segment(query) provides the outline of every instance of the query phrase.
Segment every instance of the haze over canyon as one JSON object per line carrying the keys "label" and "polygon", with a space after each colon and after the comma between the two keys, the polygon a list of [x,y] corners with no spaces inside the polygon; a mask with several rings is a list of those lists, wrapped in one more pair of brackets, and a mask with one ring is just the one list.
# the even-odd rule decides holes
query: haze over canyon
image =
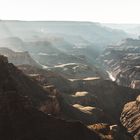
{"label": "haze over canyon", "polygon": [[58,21],[29,21],[7,20],[1,20],[0,23],[0,139],[5,140],[140,140],[140,35],[140,24],[107,24],[90,22]]}

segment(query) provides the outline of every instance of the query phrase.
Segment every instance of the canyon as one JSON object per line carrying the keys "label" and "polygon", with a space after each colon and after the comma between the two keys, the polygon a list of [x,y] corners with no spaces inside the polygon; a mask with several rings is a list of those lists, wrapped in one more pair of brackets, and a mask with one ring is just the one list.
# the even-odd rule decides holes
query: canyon
{"label": "canyon", "polygon": [[[13,21],[0,21],[0,30],[3,30],[0,34],[0,115],[0,138],[6,140],[26,140],[30,139],[39,140],[98,140],[140,140],[139,112],[140,80],[140,66],[139,62],[140,56],[140,38],[130,38],[128,34],[123,31],[109,28],[97,23],[83,22],[35,22]],[[12,34],[9,34],[3,27],[3,26],[7,27]]]}

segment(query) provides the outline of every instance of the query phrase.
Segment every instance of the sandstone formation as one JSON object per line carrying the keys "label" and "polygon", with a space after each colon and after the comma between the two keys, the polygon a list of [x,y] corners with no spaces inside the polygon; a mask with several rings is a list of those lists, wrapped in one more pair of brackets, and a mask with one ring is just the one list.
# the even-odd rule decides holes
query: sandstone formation
{"label": "sandstone formation", "polygon": [[138,96],[136,100],[128,103],[126,104],[125,105],[122,112],[121,117],[121,122],[123,125],[131,135],[133,135],[135,140],[139,140],[140,138],[140,96]]}

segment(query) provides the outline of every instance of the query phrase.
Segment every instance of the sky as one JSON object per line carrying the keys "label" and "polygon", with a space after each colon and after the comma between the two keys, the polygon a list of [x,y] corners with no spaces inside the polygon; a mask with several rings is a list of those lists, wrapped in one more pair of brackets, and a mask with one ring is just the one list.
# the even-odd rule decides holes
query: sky
{"label": "sky", "polygon": [[3,20],[45,20],[58,21],[56,20],[65,21],[90,21],[94,22],[111,23],[140,23],[140,0],[0,0],[0,19]]}

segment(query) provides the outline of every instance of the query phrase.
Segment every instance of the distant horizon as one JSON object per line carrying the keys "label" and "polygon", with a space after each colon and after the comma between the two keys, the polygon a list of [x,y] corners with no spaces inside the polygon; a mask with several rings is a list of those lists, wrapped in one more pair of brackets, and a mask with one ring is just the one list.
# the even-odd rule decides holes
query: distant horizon
{"label": "distant horizon", "polygon": [[88,23],[94,23],[101,24],[99,23],[104,24],[119,24],[117,25],[122,24],[123,24],[126,25],[124,24],[129,25],[140,25],[140,23],[124,23],[126,22],[122,23],[124,22],[120,23],[112,22],[107,22],[93,21],[88,21],[84,20],[86,21],[82,20],[29,20],[15,19],[0,19],[0,21],[11,21],[26,22],[81,22],[85,23],[83,22]]}
{"label": "distant horizon", "polygon": [[107,23],[128,24],[140,24],[140,7],[139,9],[140,1],[138,0],[34,0],[5,0],[0,2],[0,19],[7,20],[11,20],[32,21],[78,21],[80,22],[85,21],[101,23]]}

